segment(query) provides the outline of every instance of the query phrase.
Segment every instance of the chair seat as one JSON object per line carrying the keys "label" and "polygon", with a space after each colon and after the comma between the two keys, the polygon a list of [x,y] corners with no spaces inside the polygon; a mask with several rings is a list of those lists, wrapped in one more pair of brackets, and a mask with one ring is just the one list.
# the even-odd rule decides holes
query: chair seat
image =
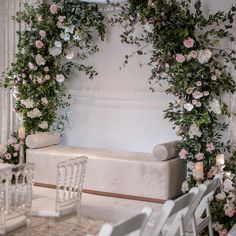
{"label": "chair seat", "polygon": [[9,232],[25,225],[26,225],[27,221],[26,222],[26,218],[25,216],[21,216],[10,220],[7,220],[5,223],[5,230],[0,230],[0,235],[2,235],[6,233],[7,232]]}
{"label": "chair seat", "polygon": [[56,211],[56,190],[51,188],[49,192],[48,190],[50,189],[44,188],[46,189],[34,187],[33,190],[34,193],[33,196],[31,211],[31,216],[50,217],[58,217],[66,215],[76,211],[76,203],[74,204],[63,207],[61,207],[60,211]]}

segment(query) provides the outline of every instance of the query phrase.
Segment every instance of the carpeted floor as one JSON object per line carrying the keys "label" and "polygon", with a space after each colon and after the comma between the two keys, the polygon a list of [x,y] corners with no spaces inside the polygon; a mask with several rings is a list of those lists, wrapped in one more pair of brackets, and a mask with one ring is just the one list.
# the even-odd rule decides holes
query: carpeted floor
{"label": "carpeted floor", "polygon": [[83,236],[87,234],[92,235],[96,235],[99,231],[101,227],[104,223],[103,221],[89,218],[82,217],[81,220],[81,227],[79,227],[79,233],[76,227],[76,217],[74,216],[69,216],[71,217],[66,217],[62,218],[57,221],[53,219],[38,217],[32,217],[32,221],[31,226],[27,228],[25,227],[20,228],[14,231],[7,234],[7,236]]}

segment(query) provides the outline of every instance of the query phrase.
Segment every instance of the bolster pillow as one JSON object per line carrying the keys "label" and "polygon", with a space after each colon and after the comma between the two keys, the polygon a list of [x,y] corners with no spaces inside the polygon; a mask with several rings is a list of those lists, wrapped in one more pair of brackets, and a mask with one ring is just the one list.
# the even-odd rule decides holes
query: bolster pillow
{"label": "bolster pillow", "polygon": [[156,159],[160,161],[168,160],[178,156],[178,154],[176,150],[178,145],[178,142],[176,141],[171,141],[173,142],[169,142],[161,144],[154,146],[153,150],[153,154]]}
{"label": "bolster pillow", "polygon": [[27,147],[32,149],[44,147],[55,145],[60,143],[61,141],[61,136],[60,134],[55,132],[56,133],[42,132],[37,132],[39,133],[32,134],[27,136],[26,139],[26,143]]}

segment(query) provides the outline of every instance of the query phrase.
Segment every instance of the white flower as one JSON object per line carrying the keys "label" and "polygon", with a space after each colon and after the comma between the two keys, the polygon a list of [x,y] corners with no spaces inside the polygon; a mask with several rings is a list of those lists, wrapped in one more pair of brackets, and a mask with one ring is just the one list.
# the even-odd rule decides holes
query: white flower
{"label": "white flower", "polygon": [[188,134],[189,134],[190,138],[191,139],[195,137],[193,136],[201,137],[202,133],[199,128],[196,124],[192,124],[190,127]]}
{"label": "white flower", "polygon": [[61,33],[60,35],[61,39],[63,39],[65,41],[69,41],[70,39],[70,34],[68,33]]}
{"label": "white flower", "polygon": [[56,56],[61,54],[61,48],[59,47],[53,46],[53,47],[49,49],[49,54],[53,56]]}
{"label": "white flower", "polygon": [[223,183],[224,191],[228,193],[235,188],[233,188],[233,183],[230,179],[226,179]]}
{"label": "white flower", "polygon": [[37,76],[37,81],[39,84],[43,84],[44,80],[42,77]]}
{"label": "white flower", "polygon": [[215,198],[217,199],[215,200],[223,200],[227,197],[226,196],[225,192],[221,192],[221,193],[216,194]]}
{"label": "white flower", "polygon": [[191,103],[186,103],[185,102],[184,107],[187,111],[191,111],[194,107]]}
{"label": "white flower", "polygon": [[63,82],[64,82],[65,78],[63,74],[57,74],[56,77],[56,81],[60,83]]}
{"label": "white flower", "polygon": [[41,102],[46,105],[48,104],[48,101],[46,97],[42,97],[44,98],[41,98]]}
{"label": "white flower", "polygon": [[66,57],[67,60],[69,60],[73,59],[74,55],[74,53],[73,49],[69,49],[67,52]]}
{"label": "white flower", "polygon": [[37,108],[35,108],[31,111],[27,112],[27,116],[31,118],[34,118],[42,116],[41,115],[41,113],[39,109]]}
{"label": "white flower", "polygon": [[195,93],[194,91],[192,95],[194,99],[199,99],[203,97],[203,93],[199,91],[195,91]]}
{"label": "white flower", "polygon": [[195,167],[195,166],[194,162],[189,161],[187,164],[187,168],[192,171]]}
{"label": "white flower", "polygon": [[59,41],[55,41],[54,44],[55,46],[61,48],[62,47],[62,43]]}
{"label": "white flower", "polygon": [[65,33],[68,33],[73,34],[75,27],[72,25],[68,26],[63,27],[65,31]]}
{"label": "white flower", "polygon": [[61,27],[62,29],[64,24],[62,22],[58,21],[56,25],[57,25],[57,27],[61,29]]}
{"label": "white flower", "polygon": [[31,62],[29,62],[28,65],[31,70],[34,70],[34,66],[35,67],[33,63]]}
{"label": "white flower", "polygon": [[35,58],[36,63],[38,66],[43,65],[45,65],[46,64],[46,60],[41,56],[43,55],[37,54]]}
{"label": "white flower", "polygon": [[144,24],[144,29],[149,33],[151,33],[153,30],[154,29],[154,25],[147,22],[148,23]]}
{"label": "white flower", "polygon": [[25,105],[26,108],[33,108],[35,104],[34,105],[34,101],[28,98],[29,99],[23,100],[21,100],[21,104]]}
{"label": "white flower", "polygon": [[184,181],[182,184],[181,190],[184,194],[185,193],[189,190],[189,186],[187,181]]}
{"label": "white flower", "polygon": [[198,58],[199,63],[203,64],[208,62],[212,55],[212,52],[208,49],[203,49],[205,50],[200,50],[198,53],[197,60]]}
{"label": "white flower", "polygon": [[221,108],[220,101],[216,99],[214,99],[210,101],[209,104],[209,111],[211,111],[218,115],[222,114],[221,113]]}
{"label": "white flower", "polygon": [[213,222],[212,226],[215,231],[217,232],[223,229],[224,226],[218,222]]}
{"label": "white flower", "polygon": [[2,155],[7,152],[7,148],[5,146],[1,145],[0,146],[0,155]]}
{"label": "white flower", "polygon": [[39,127],[43,129],[47,129],[48,127],[48,123],[45,121],[44,121],[40,123],[39,126]]}

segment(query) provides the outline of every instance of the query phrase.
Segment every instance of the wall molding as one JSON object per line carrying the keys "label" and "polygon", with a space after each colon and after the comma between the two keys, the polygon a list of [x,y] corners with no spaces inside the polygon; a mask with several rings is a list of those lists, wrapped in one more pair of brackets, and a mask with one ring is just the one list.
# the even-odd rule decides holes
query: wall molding
{"label": "wall molding", "polygon": [[80,106],[101,107],[111,108],[134,109],[162,109],[167,108],[169,102],[174,101],[174,96],[169,95],[164,92],[157,92],[153,93],[148,91],[137,91],[133,92],[129,91],[116,91],[94,90],[67,90],[67,94],[71,94],[72,98],[71,105],[75,105],[79,104]]}

